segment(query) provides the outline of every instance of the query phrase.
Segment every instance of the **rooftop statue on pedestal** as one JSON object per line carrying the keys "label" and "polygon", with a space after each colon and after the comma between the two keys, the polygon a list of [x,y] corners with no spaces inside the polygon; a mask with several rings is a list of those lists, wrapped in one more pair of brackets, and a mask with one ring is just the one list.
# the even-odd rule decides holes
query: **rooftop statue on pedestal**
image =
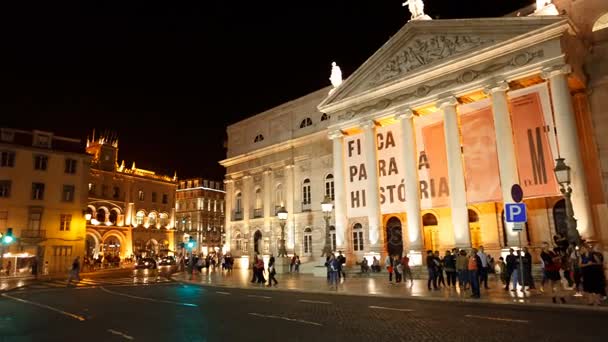
{"label": "rooftop statue on pedestal", "polygon": [[343,81],[342,74],[340,67],[335,63],[337,62],[332,62],[332,66],[330,78],[329,78],[333,87],[330,91],[330,93],[334,91]]}
{"label": "rooftop statue on pedestal", "polygon": [[407,5],[409,10],[411,14],[411,20],[432,20],[429,16],[424,13],[424,2],[421,0],[409,0],[404,3],[401,5],[405,6]]}
{"label": "rooftop statue on pedestal", "polygon": [[559,13],[557,9],[553,3],[552,5],[552,0],[536,0],[536,8],[535,12],[531,15],[559,15]]}

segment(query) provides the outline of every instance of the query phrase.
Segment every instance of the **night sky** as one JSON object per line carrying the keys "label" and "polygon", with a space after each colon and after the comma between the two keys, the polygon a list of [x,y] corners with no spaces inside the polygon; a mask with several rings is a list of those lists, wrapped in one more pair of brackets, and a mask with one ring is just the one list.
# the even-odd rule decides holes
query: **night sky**
{"label": "night sky", "polygon": [[[109,129],[116,132],[120,140],[119,159],[125,159],[129,166],[134,159],[139,167],[172,175],[175,169],[180,177],[202,177],[221,180],[225,171],[217,162],[225,158],[224,139],[227,125],[328,85],[331,62],[335,60],[341,67],[345,78],[349,75],[405,24],[410,15],[401,0],[237,1],[148,1],[139,0],[97,1],[19,1],[10,8],[3,4],[0,13],[1,42],[0,49],[0,127],[50,130],[60,135],[83,139],[95,128],[97,132]],[[497,17],[534,2],[529,0],[425,0],[425,12],[434,18]]]}

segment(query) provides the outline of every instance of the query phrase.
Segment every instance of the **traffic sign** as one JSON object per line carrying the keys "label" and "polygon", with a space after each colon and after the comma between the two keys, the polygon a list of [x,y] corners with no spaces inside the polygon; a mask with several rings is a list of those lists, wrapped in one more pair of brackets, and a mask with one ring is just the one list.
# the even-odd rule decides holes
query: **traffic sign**
{"label": "traffic sign", "polygon": [[512,227],[512,231],[516,232],[520,232],[524,230],[525,223],[523,222],[515,222]]}
{"label": "traffic sign", "polygon": [[523,190],[519,184],[513,184],[511,188],[511,196],[514,202],[519,203],[522,201],[523,197]]}
{"label": "traffic sign", "polygon": [[524,203],[505,203],[505,216],[506,222],[513,223],[517,222],[521,223],[525,223],[527,220],[526,207]]}

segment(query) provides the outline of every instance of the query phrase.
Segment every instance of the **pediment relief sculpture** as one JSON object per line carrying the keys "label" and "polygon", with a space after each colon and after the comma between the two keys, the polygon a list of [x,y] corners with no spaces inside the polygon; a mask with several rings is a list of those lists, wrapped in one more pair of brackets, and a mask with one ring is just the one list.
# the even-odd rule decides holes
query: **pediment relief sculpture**
{"label": "pediment relief sculpture", "polygon": [[376,85],[428,65],[458,54],[473,50],[484,45],[494,43],[496,39],[479,37],[468,35],[439,35],[437,36],[421,37],[409,42],[393,57],[382,68],[377,71],[370,81],[370,85]]}

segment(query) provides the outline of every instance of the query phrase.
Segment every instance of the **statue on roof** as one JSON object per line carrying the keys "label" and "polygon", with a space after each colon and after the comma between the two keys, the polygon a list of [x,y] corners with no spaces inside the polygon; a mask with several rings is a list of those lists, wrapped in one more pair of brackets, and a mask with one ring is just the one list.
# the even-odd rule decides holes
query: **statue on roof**
{"label": "statue on roof", "polygon": [[408,10],[410,11],[411,15],[411,20],[430,20],[431,18],[427,15],[424,12],[424,2],[421,0],[408,0],[401,5],[404,6],[408,6]]}
{"label": "statue on roof", "polygon": [[329,78],[334,89],[338,87],[342,82],[343,81],[342,74],[340,67],[335,63],[337,62],[332,62],[332,66],[330,78]]}
{"label": "statue on roof", "polygon": [[548,15],[559,15],[559,13],[557,9],[553,3],[552,4],[552,0],[536,0],[536,9],[532,15],[541,15],[539,16]]}

